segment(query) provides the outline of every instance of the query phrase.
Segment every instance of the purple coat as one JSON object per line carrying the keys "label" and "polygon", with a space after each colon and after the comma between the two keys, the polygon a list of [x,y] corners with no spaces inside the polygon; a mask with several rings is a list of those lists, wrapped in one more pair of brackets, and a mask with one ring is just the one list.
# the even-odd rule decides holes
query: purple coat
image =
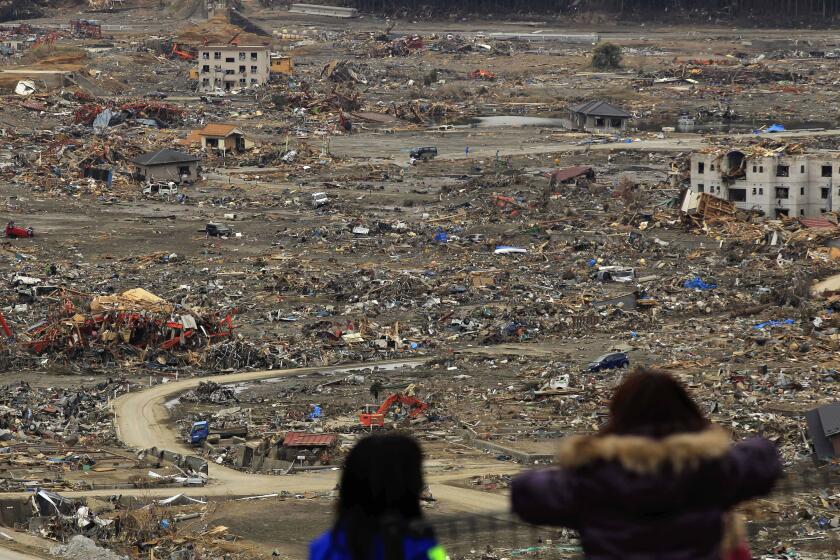
{"label": "purple coat", "polygon": [[720,560],[723,534],[723,515],[741,502],[768,493],[783,471],[774,445],[767,440],[756,438],[732,445],[727,434],[720,428],[711,428],[702,432],[677,434],[658,440],[644,437],[615,435],[574,437],[564,440],[558,458],[559,468],[527,472],[518,476],[512,483],[512,509],[524,520],[536,524],[565,526],[578,531],[587,560]]}

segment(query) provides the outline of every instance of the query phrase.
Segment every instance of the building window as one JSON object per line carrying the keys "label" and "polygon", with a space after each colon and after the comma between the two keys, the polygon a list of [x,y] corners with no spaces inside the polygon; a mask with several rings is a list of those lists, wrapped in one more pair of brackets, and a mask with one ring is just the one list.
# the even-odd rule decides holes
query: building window
{"label": "building window", "polygon": [[746,202],[746,189],[729,189],[729,200],[732,202]]}
{"label": "building window", "polygon": [[704,193],[704,184],[698,184],[697,187],[697,192],[700,193]]}
{"label": "building window", "polygon": [[233,63],[235,62],[235,58],[231,57],[226,57],[225,62],[228,63]]}
{"label": "building window", "polygon": [[802,165],[800,167],[800,173],[805,173],[805,167],[806,166]]}
{"label": "building window", "polygon": [[756,195],[757,194],[757,190],[756,188],[752,188],[752,195]]}
{"label": "building window", "polygon": [[754,165],[752,167],[752,172],[755,173],[757,171],[757,167],[758,166]]}
{"label": "building window", "polygon": [[204,78],[202,81],[202,85],[205,86],[209,86],[209,78]]}
{"label": "building window", "polygon": [[244,65],[240,65],[239,68],[239,72],[244,74],[246,71],[246,66]]}
{"label": "building window", "polygon": [[763,195],[763,187],[759,187],[759,195]]}
{"label": "building window", "polygon": [[759,172],[762,173],[763,173],[763,166],[759,166]]}
{"label": "building window", "polygon": [[231,75],[235,74],[235,71],[231,69],[227,69],[229,70],[225,70],[225,75]]}
{"label": "building window", "polygon": [[829,188],[821,188],[821,199],[828,199],[829,195]]}
{"label": "building window", "polygon": [[804,187],[800,187],[800,195],[804,195],[805,193],[805,189]]}
{"label": "building window", "polygon": [[703,174],[705,169],[705,163],[703,162],[698,162],[698,166],[697,173],[699,174]]}
{"label": "building window", "polygon": [[800,209],[800,211],[799,211],[801,216],[804,216],[805,212],[804,213],[804,209]]}
{"label": "building window", "polygon": [[595,120],[595,126],[598,127],[604,127],[605,125],[605,119],[600,117],[596,117]]}
{"label": "building window", "polygon": [[246,58],[246,53],[244,52],[239,52],[238,55],[240,61],[244,61]]}
{"label": "building window", "polygon": [[251,60],[256,61],[258,58],[258,53],[256,52],[251,52],[250,55]]}
{"label": "building window", "polygon": [[205,52],[207,51],[203,52],[202,53],[202,59],[205,60],[209,60],[209,52]]}
{"label": "building window", "polygon": [[776,187],[776,198],[779,199],[788,199],[789,197],[789,189],[786,187]]}
{"label": "building window", "polygon": [[776,175],[778,177],[788,177],[789,175],[789,166],[787,165],[779,165],[777,166]]}
{"label": "building window", "polygon": [[217,60],[221,60],[221,53],[220,51],[216,51],[215,53],[214,51],[214,59]]}
{"label": "building window", "polygon": [[712,162],[712,164],[710,164],[710,171],[715,171],[715,166]]}
{"label": "building window", "polygon": [[210,71],[210,66],[208,65],[203,65],[202,68],[202,72],[207,73]]}
{"label": "building window", "polygon": [[776,208],[775,211],[775,217],[778,218],[783,217],[787,217],[789,214],[789,209],[781,208]]}
{"label": "building window", "polygon": [[613,128],[621,128],[622,124],[622,123],[621,119],[616,118],[612,118],[610,122],[610,126]]}
{"label": "building window", "polygon": [[258,67],[252,65],[250,68],[250,72],[253,73],[257,73],[258,69]]}
{"label": "building window", "polygon": [[833,169],[831,165],[825,165],[821,166],[821,176],[824,177],[832,177],[832,171]]}
{"label": "building window", "polygon": [[244,78],[240,78],[239,81],[240,85],[243,85],[243,87],[246,83],[246,79]]}
{"label": "building window", "polygon": [[251,78],[250,80],[251,84],[257,84],[258,82],[259,81],[255,78]]}

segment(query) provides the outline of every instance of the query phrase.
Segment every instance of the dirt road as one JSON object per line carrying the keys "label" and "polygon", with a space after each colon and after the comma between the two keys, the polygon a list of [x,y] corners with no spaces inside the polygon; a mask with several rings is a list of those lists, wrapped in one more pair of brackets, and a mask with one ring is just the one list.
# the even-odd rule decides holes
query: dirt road
{"label": "dirt road", "polygon": [[[421,363],[418,359],[328,368],[323,367],[249,372],[188,379],[163,384],[141,391],[120,396],[114,403],[115,420],[119,437],[126,445],[137,448],[157,447],[188,454],[196,452],[180,442],[180,437],[167,424],[168,412],[163,403],[169,398],[197,386],[200,381],[212,381],[225,384],[283,377],[290,377],[327,370],[341,372],[364,367],[403,367]],[[188,491],[192,494],[204,496],[236,496],[264,494],[283,491],[298,493],[313,491],[328,491],[336,486],[338,470],[289,476],[277,476],[245,473],[210,462],[210,482],[204,488]],[[472,512],[506,510],[507,497],[445,485],[449,481],[484,474],[507,474],[519,472],[520,466],[507,463],[490,464],[484,462],[462,464],[444,473],[427,473],[427,479],[436,498],[449,509]],[[69,497],[75,497],[118,493],[126,495],[153,496],[170,496],[179,492],[178,488],[155,488],[114,491],[86,491],[61,493]]]}
{"label": "dirt road", "polygon": [[[681,134],[659,139],[648,139],[625,143],[591,144],[540,141],[539,129],[534,127],[501,128],[468,128],[445,132],[421,131],[391,134],[364,134],[334,137],[331,141],[331,151],[336,155],[350,159],[364,153],[365,160],[371,159],[407,166],[409,149],[420,146],[437,146],[439,154],[438,159],[452,161],[500,157],[560,153],[613,150],[621,150],[655,152],[677,152],[697,150],[704,145],[704,136],[692,134]],[[839,136],[840,130],[792,130],[779,133],[757,135],[753,134],[727,134],[727,138],[741,140],[759,137],[774,139],[808,137]],[[469,153],[464,150],[468,145]]]}

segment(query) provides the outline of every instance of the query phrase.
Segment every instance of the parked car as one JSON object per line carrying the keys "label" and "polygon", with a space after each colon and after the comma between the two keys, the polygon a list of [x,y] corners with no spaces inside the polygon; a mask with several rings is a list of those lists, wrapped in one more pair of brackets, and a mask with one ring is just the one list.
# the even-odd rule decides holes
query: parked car
{"label": "parked car", "polygon": [[163,195],[170,196],[178,193],[178,186],[173,182],[165,182],[159,181],[157,182],[153,182],[146,185],[143,190],[143,195]]}
{"label": "parked car", "polygon": [[604,354],[588,364],[587,371],[594,372],[610,369],[625,368],[629,366],[629,358],[627,354],[623,352],[612,353]]}
{"label": "parked car", "polygon": [[223,224],[210,222],[206,224],[205,232],[208,236],[217,237],[227,237],[231,236],[233,232],[232,232],[231,228]]}
{"label": "parked car", "polygon": [[427,161],[435,158],[438,154],[437,147],[419,147],[411,150],[409,155],[411,159],[418,160]]}

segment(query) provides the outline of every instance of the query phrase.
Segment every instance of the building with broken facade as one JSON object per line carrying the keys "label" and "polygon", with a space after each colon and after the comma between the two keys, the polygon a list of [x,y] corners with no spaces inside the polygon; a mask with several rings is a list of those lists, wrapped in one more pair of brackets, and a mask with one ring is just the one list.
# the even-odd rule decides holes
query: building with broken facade
{"label": "building with broken facade", "polygon": [[198,90],[204,92],[212,92],[218,90],[227,91],[265,84],[269,81],[271,69],[270,52],[268,46],[256,45],[245,46],[228,44],[203,46],[198,49]]}
{"label": "building with broken facade", "polygon": [[696,193],[707,193],[731,202],[741,209],[761,211],[767,217],[796,216],[816,216],[835,209],[840,199],[840,185],[836,185],[832,178],[836,172],[840,177],[840,152],[823,152],[805,153],[800,150],[785,146],[775,150],[759,149],[752,147],[741,149],[717,149],[695,153],[691,158],[691,190]]}

